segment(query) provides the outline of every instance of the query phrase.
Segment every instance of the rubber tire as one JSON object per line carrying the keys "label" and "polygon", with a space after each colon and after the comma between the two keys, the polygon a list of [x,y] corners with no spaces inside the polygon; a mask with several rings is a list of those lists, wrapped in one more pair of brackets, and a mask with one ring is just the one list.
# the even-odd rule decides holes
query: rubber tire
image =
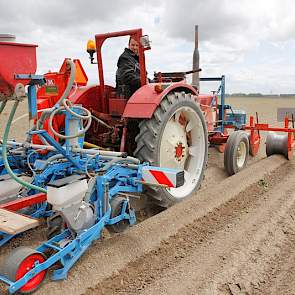
{"label": "rubber tire", "polygon": [[180,108],[186,106],[190,107],[195,110],[196,113],[201,120],[205,139],[205,148],[203,164],[200,175],[195,187],[191,193],[182,198],[176,198],[169,193],[166,188],[154,187],[146,187],[146,193],[150,201],[162,207],[167,208],[186,198],[190,197],[197,190],[198,190],[204,178],[204,172],[207,165],[208,155],[208,142],[207,125],[204,117],[199,105],[195,100],[196,96],[182,92],[169,93],[165,98],[163,98],[160,104],[156,109],[151,119],[147,119],[140,122],[139,126],[140,132],[136,137],[137,147],[134,154],[139,160],[148,162],[152,165],[159,166],[160,143],[163,132],[166,125],[171,116]]}
{"label": "rubber tire", "polygon": [[[239,131],[234,131],[229,137],[227,141],[224,153],[224,165],[225,169],[229,176],[233,175],[237,173],[243,169],[247,164],[249,153],[249,142],[248,135],[245,131],[237,130]],[[246,155],[245,160],[242,167],[238,167],[237,164],[237,151],[238,147],[241,142],[244,142],[246,146]]]}
{"label": "rubber tire", "polygon": [[[111,200],[111,201],[110,205],[112,209],[111,212],[111,218],[113,218],[119,215],[120,215],[123,203],[126,199],[126,198],[118,196]],[[130,225],[128,221],[129,220],[122,220],[119,222],[111,225],[107,225],[106,227],[110,233],[120,233],[126,230]]]}
{"label": "rubber tire", "polygon": [[[6,258],[2,267],[5,273],[5,276],[12,281],[15,281],[17,272],[21,263],[22,263],[24,259],[33,254],[37,253],[43,256],[46,260],[47,258],[43,253],[39,252],[34,249],[27,247],[19,247],[10,252],[10,253]],[[23,291],[19,290],[18,289],[17,294],[30,294],[36,291],[41,286],[43,281],[45,280],[47,272],[47,270],[46,269],[46,273],[43,279],[37,287],[29,291]]]}

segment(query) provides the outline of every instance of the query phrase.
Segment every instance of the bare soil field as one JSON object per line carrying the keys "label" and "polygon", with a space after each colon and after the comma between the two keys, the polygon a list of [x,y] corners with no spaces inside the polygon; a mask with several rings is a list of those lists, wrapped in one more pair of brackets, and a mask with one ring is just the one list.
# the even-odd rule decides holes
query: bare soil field
{"label": "bare soil field", "polygon": [[[295,294],[295,161],[287,161],[280,156],[274,156],[265,160],[265,147],[262,143],[257,157],[250,159],[248,167],[237,175],[228,178],[223,169],[223,155],[213,148],[209,148],[209,163],[201,190],[193,197],[140,223],[122,234],[113,236],[106,235],[105,239],[94,244],[72,269],[67,280],[62,282],[52,282],[48,279],[36,294],[86,294],[244,294]],[[237,109],[244,109],[248,115],[258,113],[261,122],[276,124],[277,107],[295,107],[295,98],[231,98],[226,101]],[[43,237],[41,231],[32,231],[14,240],[8,245],[0,249],[0,259],[14,247],[21,245],[36,245]],[[23,139],[23,133],[28,129],[27,118],[17,122],[13,128],[10,138]],[[6,118],[3,115],[0,119],[0,132],[2,136]],[[23,102],[17,116],[26,112],[26,106]]]}
{"label": "bare soil field", "polygon": [[294,178],[295,174],[294,163],[289,163],[266,176],[262,185],[261,181],[246,188],[229,201],[214,209],[204,216],[195,220],[162,242],[160,246],[136,260],[130,263],[120,271],[103,280],[93,288],[88,288],[84,294],[216,294],[295,294],[295,274],[294,270],[295,254],[295,196],[294,192],[295,184]]}

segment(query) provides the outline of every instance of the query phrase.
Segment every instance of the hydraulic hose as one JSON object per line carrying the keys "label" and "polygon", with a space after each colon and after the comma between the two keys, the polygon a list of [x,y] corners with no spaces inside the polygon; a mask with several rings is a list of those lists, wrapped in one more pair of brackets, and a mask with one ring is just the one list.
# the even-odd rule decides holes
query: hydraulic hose
{"label": "hydraulic hose", "polygon": [[[60,99],[56,102],[55,106],[57,105],[61,105],[64,100],[68,97],[75,80],[76,72],[76,68],[74,63],[72,60],[68,59],[67,62],[67,64],[69,64],[71,68],[70,73],[70,78],[65,90],[62,95]],[[42,113],[40,118],[37,122],[37,129],[43,128],[42,127],[45,120],[51,113],[54,109],[54,107],[50,109],[45,111]]]}
{"label": "hydraulic hose", "polygon": [[47,190],[43,188],[24,181],[15,174],[10,167],[7,157],[7,144],[9,133],[13,118],[15,114],[17,108],[20,101],[16,100],[14,104],[10,113],[5,130],[3,139],[2,144],[2,155],[4,164],[7,171],[10,176],[17,182],[23,186],[26,187],[30,189],[34,189],[47,194]]}
{"label": "hydraulic hose", "polygon": [[55,105],[60,104],[68,97],[73,85],[75,81],[76,71],[76,67],[73,61],[69,59],[67,60],[67,64],[70,64],[70,79],[64,92],[59,100]]}
{"label": "hydraulic hose", "polygon": [[54,155],[47,159],[44,164],[44,168],[42,169],[44,169],[52,162],[63,158],[65,157],[61,154],[57,154],[55,155]]}
{"label": "hydraulic hose", "polygon": [[[37,123],[37,129],[41,129],[45,120],[49,115],[49,127],[53,134],[58,137],[64,139],[69,139],[79,137],[87,132],[91,125],[92,117],[90,111],[81,106],[74,106],[85,113],[81,115],[70,108],[71,102],[67,98],[70,92],[75,81],[76,69],[74,62],[69,59],[68,58],[67,63],[71,66],[70,79],[64,92],[53,108],[44,110],[40,118]],[[87,125],[80,131],[77,134],[65,135],[58,133],[53,127],[53,119],[56,114],[63,110],[64,109],[71,114],[77,118],[81,120],[87,120]],[[46,143],[46,142],[41,139],[45,145]],[[58,109],[55,107],[59,105]]]}
{"label": "hydraulic hose", "polygon": [[[64,91],[60,99],[56,102],[55,106],[62,103],[65,98],[67,98],[70,92],[75,80],[76,72],[76,68],[74,62],[69,59],[68,58],[67,63],[68,64],[69,64],[71,68],[70,73],[70,78],[65,90]],[[52,111],[54,111],[55,107],[51,107],[53,108],[49,108],[39,111],[43,111],[40,117],[37,121],[35,125],[32,127],[30,131],[33,131],[38,130],[43,128],[44,121],[49,117]],[[33,136],[29,133],[26,139],[26,142],[31,142]],[[43,137],[39,137],[45,146],[48,144]]]}
{"label": "hydraulic hose", "polygon": [[[90,111],[85,108],[78,105],[74,106],[84,111],[86,114],[81,115],[78,113],[70,109],[72,108],[70,108],[73,104],[68,99],[64,99],[66,100],[63,100],[63,105],[66,110],[71,114],[76,117],[83,120],[88,120],[92,118]],[[70,106],[68,104],[69,102]]]}
{"label": "hydraulic hose", "polygon": [[[92,120],[92,117],[90,111],[83,107],[78,105],[74,107],[81,110],[85,113],[85,115],[81,115],[76,112],[72,111],[66,103],[67,99],[63,101],[63,106],[60,107],[51,112],[49,119],[49,127],[53,134],[60,138],[65,139],[69,139],[78,137],[86,133],[89,128],[90,128]],[[87,125],[81,130],[75,134],[67,135],[63,135],[57,132],[53,127],[53,119],[56,114],[63,110],[64,109],[69,112],[74,116],[81,120],[87,120]]]}

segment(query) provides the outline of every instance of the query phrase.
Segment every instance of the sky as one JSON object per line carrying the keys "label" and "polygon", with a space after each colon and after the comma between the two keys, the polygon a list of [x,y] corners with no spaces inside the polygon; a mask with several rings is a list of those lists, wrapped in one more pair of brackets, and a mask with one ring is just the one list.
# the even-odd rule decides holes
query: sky
{"label": "sky", "polygon": [[[16,35],[16,42],[37,44],[38,75],[50,71],[58,71],[65,57],[79,58],[88,76],[90,84],[98,83],[97,65],[90,65],[86,47],[87,41],[94,38],[95,34],[138,28],[142,28],[152,42],[152,50],[146,51],[146,60],[149,77],[153,77],[154,71],[187,71],[192,69],[192,58],[194,46],[194,26],[199,25],[199,44],[201,77],[208,77],[226,75],[226,93],[233,93],[295,93],[295,2],[291,0],[174,0],[167,1],[143,0],[117,0],[97,1],[59,0],[42,1],[24,0],[0,0],[0,33],[8,33]],[[129,38],[118,38],[106,41],[103,51],[105,78],[110,85],[114,85],[117,59],[127,44]],[[218,85],[201,85],[201,93],[216,89]]]}

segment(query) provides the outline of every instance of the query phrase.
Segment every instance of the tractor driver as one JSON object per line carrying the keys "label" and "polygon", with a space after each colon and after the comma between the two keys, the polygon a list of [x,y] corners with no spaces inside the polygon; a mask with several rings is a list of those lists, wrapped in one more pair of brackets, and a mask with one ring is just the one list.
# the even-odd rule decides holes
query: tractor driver
{"label": "tractor driver", "polygon": [[122,95],[126,98],[130,98],[130,97],[135,91],[141,87],[140,73],[139,58],[138,54],[139,46],[138,42],[132,38],[132,35],[129,40],[129,45],[120,56],[117,63],[118,68],[116,74],[116,87],[117,95]]}

